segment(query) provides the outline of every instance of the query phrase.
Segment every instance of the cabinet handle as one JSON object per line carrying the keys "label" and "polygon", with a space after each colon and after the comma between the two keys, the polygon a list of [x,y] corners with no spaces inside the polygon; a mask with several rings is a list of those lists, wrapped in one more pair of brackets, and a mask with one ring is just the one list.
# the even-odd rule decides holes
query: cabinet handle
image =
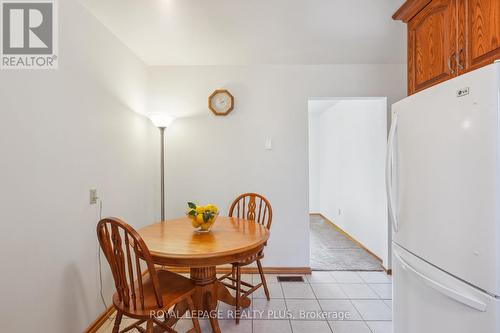
{"label": "cabinet handle", "polygon": [[464,70],[464,66],[460,63],[460,57],[463,51],[463,49],[460,49],[456,57],[457,67],[458,65],[459,70]]}
{"label": "cabinet handle", "polygon": [[452,59],[455,58],[456,53],[454,52],[453,52],[448,59],[448,67],[450,71],[451,74],[455,74],[455,70],[452,67]]}

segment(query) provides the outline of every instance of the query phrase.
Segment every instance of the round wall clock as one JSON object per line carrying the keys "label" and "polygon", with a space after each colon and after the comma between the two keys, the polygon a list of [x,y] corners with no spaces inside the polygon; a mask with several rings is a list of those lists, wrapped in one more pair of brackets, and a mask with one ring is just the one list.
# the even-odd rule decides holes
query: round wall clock
{"label": "round wall clock", "polygon": [[208,107],[215,115],[220,116],[224,116],[228,114],[233,110],[234,106],[234,97],[226,90],[216,90],[208,97]]}

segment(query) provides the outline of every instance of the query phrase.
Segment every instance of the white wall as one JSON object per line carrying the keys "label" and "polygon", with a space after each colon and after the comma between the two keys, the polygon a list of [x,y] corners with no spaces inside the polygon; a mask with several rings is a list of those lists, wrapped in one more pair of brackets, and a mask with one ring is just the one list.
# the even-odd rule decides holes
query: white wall
{"label": "white wall", "polygon": [[[186,201],[191,200],[203,203],[213,202],[226,210],[230,203],[237,194],[247,191],[257,191],[270,198],[275,214],[271,236],[264,263],[267,266],[285,266],[296,267],[309,266],[308,109],[308,99],[312,97],[331,96],[389,96],[389,104],[405,96],[405,65],[320,65],[316,66],[223,66],[149,67],[150,110],[166,110],[181,117],[167,131],[167,218],[184,215]],[[235,97],[236,108],[228,117],[215,117],[207,109],[207,97],[212,91],[221,87],[228,88]],[[264,150],[264,144],[267,138],[273,138],[274,147],[272,151]]]}
{"label": "white wall", "polygon": [[[60,17],[60,69],[52,71],[0,71],[0,220],[3,227],[0,236],[0,247],[2,256],[0,320],[3,332],[40,332],[63,333],[82,332],[104,309],[99,297],[96,226],[98,214],[97,206],[89,206],[89,189],[96,187],[103,202],[103,215],[118,215],[137,227],[157,219],[159,186],[158,153],[159,145],[158,130],[145,118],[133,112],[144,112],[146,105],[146,67],[90,14],[73,0],[59,1]],[[104,277],[104,294],[109,306],[114,286],[107,263],[103,257]]]}
{"label": "white wall", "polygon": [[388,263],[388,217],[385,190],[385,160],[387,127],[386,118],[386,99],[349,99],[341,100],[335,105],[320,113],[310,113],[310,123],[317,127],[310,134],[310,142],[315,142],[318,146],[312,151],[317,151],[317,156],[310,159],[310,168],[314,174],[313,179],[319,184],[311,189],[311,198],[320,213],[332,221],[382,259],[386,268]]}
{"label": "white wall", "polygon": [[309,209],[310,213],[320,213],[320,207],[319,203],[320,199],[320,127],[320,120],[321,112],[310,112],[309,115],[309,129],[308,127],[309,135]]}

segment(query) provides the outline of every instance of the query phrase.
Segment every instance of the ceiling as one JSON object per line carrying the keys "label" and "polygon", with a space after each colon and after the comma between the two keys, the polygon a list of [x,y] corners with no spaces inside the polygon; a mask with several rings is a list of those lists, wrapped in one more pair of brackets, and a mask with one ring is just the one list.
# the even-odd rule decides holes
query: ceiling
{"label": "ceiling", "polygon": [[403,1],[399,0],[81,0],[90,11],[148,65],[246,65],[269,64],[346,64],[359,63],[370,64],[405,63],[405,25],[392,20],[391,16]]}

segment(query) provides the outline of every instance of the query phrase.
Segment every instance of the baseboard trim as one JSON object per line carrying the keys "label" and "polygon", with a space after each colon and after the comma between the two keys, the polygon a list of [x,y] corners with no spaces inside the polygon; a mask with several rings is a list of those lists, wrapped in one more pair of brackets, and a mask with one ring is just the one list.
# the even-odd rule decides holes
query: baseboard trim
{"label": "baseboard trim", "polygon": [[330,223],[332,227],[333,227],[342,234],[353,242],[359,246],[378,261],[380,262],[382,267],[386,273],[386,274],[390,275],[392,274],[392,270],[385,267],[384,267],[382,259],[371,251],[365,246],[360,242],[353,237],[348,233],[346,232],[332,221],[325,216],[321,213],[312,213],[309,215],[316,215],[321,217]]}
{"label": "baseboard trim", "polygon": [[94,333],[98,331],[101,327],[109,318],[115,311],[115,310],[114,306],[110,306],[109,308],[99,315],[99,317],[91,323],[87,329],[82,332],[84,333]]}

